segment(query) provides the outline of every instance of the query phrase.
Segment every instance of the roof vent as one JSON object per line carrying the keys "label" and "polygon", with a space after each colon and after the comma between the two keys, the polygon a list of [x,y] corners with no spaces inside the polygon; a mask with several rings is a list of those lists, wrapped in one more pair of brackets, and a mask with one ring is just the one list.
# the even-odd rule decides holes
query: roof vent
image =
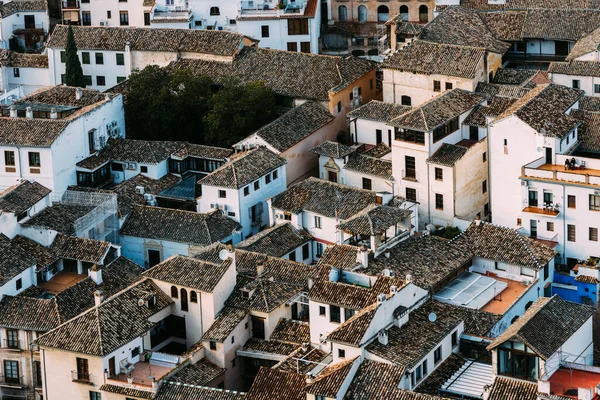
{"label": "roof vent", "polygon": [[302,344],[302,351],[305,352],[308,350],[310,343],[306,342],[305,342],[303,343]]}
{"label": "roof vent", "polygon": [[383,303],[386,299],[386,294],[382,293],[377,296],[377,302],[379,303]]}
{"label": "roof vent", "polygon": [[145,190],[143,186],[136,186],[136,188],[135,189],[138,194],[143,195],[145,194]]}
{"label": "roof vent", "polygon": [[13,118],[17,118],[17,113],[16,109],[14,105],[11,105],[10,108],[10,117]]}
{"label": "roof vent", "polygon": [[411,274],[407,274],[406,277],[405,281],[407,284],[412,283],[413,279],[412,275]]}
{"label": "roof vent", "polygon": [[82,88],[78,87],[75,90],[75,96],[76,100],[80,100],[81,99],[83,95],[83,91]]}
{"label": "roof vent", "polygon": [[392,294],[392,295],[396,293],[397,293],[398,289],[398,287],[394,285],[393,284],[390,288],[390,294]]}
{"label": "roof vent", "polygon": [[384,270],[383,268],[382,275],[385,277],[390,277],[391,275],[391,271],[389,269],[385,268]]}

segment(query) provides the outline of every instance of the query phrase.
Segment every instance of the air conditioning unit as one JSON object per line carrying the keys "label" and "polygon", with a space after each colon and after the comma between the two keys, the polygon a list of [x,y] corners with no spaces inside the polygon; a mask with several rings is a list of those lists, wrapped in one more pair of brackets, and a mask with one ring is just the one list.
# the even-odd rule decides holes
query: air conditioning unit
{"label": "air conditioning unit", "polygon": [[143,186],[136,186],[136,188],[135,188],[137,193],[143,195],[145,195],[145,190]]}
{"label": "air conditioning unit", "polygon": [[210,206],[211,209],[219,209],[219,204],[217,203],[211,203]]}
{"label": "air conditioning unit", "polygon": [[104,21],[100,21],[100,26],[106,26],[106,22]]}
{"label": "air conditioning unit", "polygon": [[521,185],[524,186],[528,186],[528,181],[521,181]]}
{"label": "air conditioning unit", "polygon": [[127,169],[132,170],[136,170],[137,168],[137,164],[135,163],[128,163],[127,165]]}

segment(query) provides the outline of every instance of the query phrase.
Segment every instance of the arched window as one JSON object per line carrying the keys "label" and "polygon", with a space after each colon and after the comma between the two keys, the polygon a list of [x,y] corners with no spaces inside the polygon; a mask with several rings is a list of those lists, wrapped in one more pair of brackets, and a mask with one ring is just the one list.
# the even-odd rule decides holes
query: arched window
{"label": "arched window", "polygon": [[211,7],[210,10],[210,15],[213,16],[218,16],[220,15],[220,11],[218,7]]}
{"label": "arched window", "polygon": [[402,97],[401,95],[401,105],[410,106],[412,105],[412,101],[410,96],[403,95]]}
{"label": "arched window", "polygon": [[347,10],[346,6],[342,5],[341,4],[338,8],[338,20],[341,22],[346,22],[347,20]]}
{"label": "arched window", "polygon": [[400,12],[402,21],[408,21],[409,15],[409,10],[408,6],[404,5],[403,4],[400,8]]}
{"label": "arched window", "polygon": [[190,294],[190,302],[193,303],[197,303],[198,301],[197,295],[198,296],[196,291],[191,291]]}
{"label": "arched window", "polygon": [[176,286],[172,286],[171,289],[171,297],[174,298],[178,298],[178,290]]}
{"label": "arched window", "polygon": [[367,20],[367,10],[366,6],[362,5],[358,7],[358,21],[361,22],[366,22]]}
{"label": "arched window", "polygon": [[188,311],[188,297],[187,292],[183,287],[181,290],[181,310],[184,311]]}
{"label": "arched window", "polygon": [[429,18],[428,7],[425,5],[421,5],[419,8],[419,21],[422,22],[428,22]]}
{"label": "arched window", "polygon": [[387,6],[383,5],[382,5],[377,8],[377,14],[378,22],[386,22],[389,18],[389,9]]}

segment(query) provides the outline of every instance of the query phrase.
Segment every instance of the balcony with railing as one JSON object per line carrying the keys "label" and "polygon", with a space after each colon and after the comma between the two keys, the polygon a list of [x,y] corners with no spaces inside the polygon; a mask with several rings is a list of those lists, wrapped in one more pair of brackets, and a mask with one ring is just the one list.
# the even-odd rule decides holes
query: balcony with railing
{"label": "balcony with railing", "polygon": [[0,375],[0,386],[19,387],[21,388],[26,386],[25,381],[22,376],[7,375],[3,374],[4,375]]}
{"label": "balcony with railing", "polygon": [[39,31],[41,33],[45,32],[44,31],[44,24],[42,23],[33,23],[29,24],[14,24],[12,25],[12,29],[14,34]]}
{"label": "balcony with railing", "polygon": [[80,372],[76,370],[72,370],[71,373],[71,378],[73,382],[81,383],[86,384],[93,385],[92,381],[93,375],[89,373]]}
{"label": "balcony with railing", "polygon": [[[596,187],[600,187],[600,159],[596,159],[579,157],[573,157],[569,155],[562,155],[558,154],[556,157],[556,164],[550,164],[546,163],[544,157],[523,166],[521,171],[522,179],[532,179],[543,180],[553,182],[567,182],[573,184],[587,185]],[[569,167],[566,166],[566,161],[569,161]],[[571,166],[573,160],[573,165]]]}
{"label": "balcony with railing", "polygon": [[64,10],[75,10],[80,8],[80,1],[78,0],[65,0],[61,2],[62,8]]}
{"label": "balcony with railing", "polygon": [[152,23],[179,23],[177,22],[187,23],[192,20],[193,15],[192,8],[185,6],[181,6],[167,6],[163,8],[159,9],[155,9],[152,11],[151,20]]}
{"label": "balcony with railing", "polygon": [[245,0],[238,3],[239,17],[277,17],[296,14],[300,15],[304,14],[307,2],[306,0],[300,1],[294,1],[278,2],[274,0],[270,1],[265,1],[263,0],[259,1]]}

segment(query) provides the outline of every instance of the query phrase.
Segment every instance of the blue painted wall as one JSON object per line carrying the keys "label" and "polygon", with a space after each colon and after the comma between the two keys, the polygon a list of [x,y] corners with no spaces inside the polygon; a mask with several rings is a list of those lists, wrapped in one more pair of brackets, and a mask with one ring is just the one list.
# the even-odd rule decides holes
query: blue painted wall
{"label": "blue painted wall", "polygon": [[570,290],[552,285],[552,294],[556,294],[563,299],[578,303],[583,303],[583,298],[588,298],[597,308],[596,293],[598,289],[596,284],[580,282],[575,281],[575,277],[558,273],[554,273],[554,283],[557,283],[574,286],[578,290]]}

